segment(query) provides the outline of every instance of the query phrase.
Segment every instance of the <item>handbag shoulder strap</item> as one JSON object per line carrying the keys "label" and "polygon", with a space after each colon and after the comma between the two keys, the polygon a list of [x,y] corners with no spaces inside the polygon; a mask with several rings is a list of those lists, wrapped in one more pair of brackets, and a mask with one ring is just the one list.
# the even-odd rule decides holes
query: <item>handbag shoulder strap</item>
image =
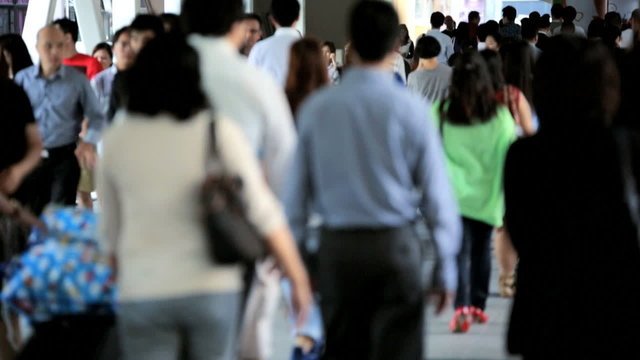
{"label": "handbag shoulder strap", "polygon": [[211,173],[214,172],[218,173],[223,171],[223,165],[220,159],[217,142],[216,119],[212,113],[210,119],[208,123],[208,150],[206,158],[206,166],[207,172]]}

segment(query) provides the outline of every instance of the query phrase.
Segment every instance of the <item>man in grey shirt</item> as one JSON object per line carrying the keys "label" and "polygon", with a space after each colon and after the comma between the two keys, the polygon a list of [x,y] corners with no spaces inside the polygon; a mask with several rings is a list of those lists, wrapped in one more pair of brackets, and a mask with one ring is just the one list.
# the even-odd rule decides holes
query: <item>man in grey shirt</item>
{"label": "man in grey shirt", "polygon": [[409,75],[408,84],[409,89],[422,96],[430,103],[442,100],[447,96],[451,80],[452,71],[450,67],[437,61],[441,48],[438,40],[431,36],[424,36],[417,41],[416,54],[419,58],[418,68]]}
{"label": "man in grey shirt", "polygon": [[[104,115],[88,80],[84,74],[62,64],[64,41],[64,33],[55,26],[47,26],[39,31],[36,45],[40,58],[40,63],[20,71],[15,78],[15,82],[25,90],[32,104],[35,118],[44,144],[43,160],[40,166],[24,181],[32,186],[24,187],[25,197],[16,197],[28,203],[37,214],[49,202],[65,205],[74,205],[80,174],[80,165],[93,168],[96,161],[96,144],[99,140],[104,123]],[[85,137],[78,139],[83,118],[89,118],[89,125]]]}

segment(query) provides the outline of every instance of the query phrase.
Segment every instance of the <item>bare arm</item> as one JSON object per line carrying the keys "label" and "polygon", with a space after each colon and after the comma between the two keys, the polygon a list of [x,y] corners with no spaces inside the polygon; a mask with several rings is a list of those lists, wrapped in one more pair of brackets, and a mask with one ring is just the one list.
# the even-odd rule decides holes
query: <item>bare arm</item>
{"label": "bare arm", "polygon": [[532,113],[530,105],[526,97],[521,94],[517,106],[519,115],[520,125],[522,129],[525,136],[531,136],[535,134],[536,130],[533,123],[532,117]]}
{"label": "bare arm", "polygon": [[272,253],[279,263],[285,274],[291,280],[293,294],[292,299],[294,309],[297,315],[297,321],[300,326],[306,319],[312,300],[310,285],[308,276],[291,234],[287,226],[283,226],[266,235],[266,241]]}

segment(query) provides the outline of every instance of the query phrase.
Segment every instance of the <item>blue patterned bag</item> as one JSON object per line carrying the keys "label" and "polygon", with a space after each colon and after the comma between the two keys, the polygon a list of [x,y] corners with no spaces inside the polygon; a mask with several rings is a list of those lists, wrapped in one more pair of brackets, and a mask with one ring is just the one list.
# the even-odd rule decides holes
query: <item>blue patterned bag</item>
{"label": "blue patterned bag", "polygon": [[96,216],[93,212],[69,207],[48,207],[41,217],[46,226],[47,231],[33,230],[29,240],[30,248],[12,263],[7,272],[7,281],[3,289],[1,298],[4,303],[36,322],[46,321],[57,315],[95,314],[107,314],[113,312],[115,303],[116,291],[112,269],[108,265],[106,257],[101,253],[99,245],[96,240],[97,226]]}

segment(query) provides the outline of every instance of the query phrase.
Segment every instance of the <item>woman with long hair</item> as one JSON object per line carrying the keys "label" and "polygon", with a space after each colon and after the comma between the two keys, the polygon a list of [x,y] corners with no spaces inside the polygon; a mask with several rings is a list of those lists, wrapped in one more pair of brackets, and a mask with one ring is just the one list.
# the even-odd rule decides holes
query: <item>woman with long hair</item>
{"label": "woman with long hair", "polygon": [[500,54],[502,59],[504,79],[507,84],[515,87],[522,92],[530,104],[533,100],[533,92],[532,88],[534,61],[534,56],[530,46],[527,42],[520,41],[506,43],[500,47]]}
{"label": "woman with long hair", "polygon": [[4,34],[0,36],[0,78],[6,78],[13,79],[17,73],[23,69],[33,65],[33,62],[26,45],[20,35],[16,34]]}
{"label": "woman with long hair", "polygon": [[[311,38],[303,38],[292,45],[290,53],[289,71],[285,91],[294,115],[302,103],[311,93],[329,84],[328,72],[324,62],[321,43]],[[324,338],[322,320],[318,304],[314,301],[309,317],[306,322],[296,329],[295,346],[292,353],[291,359],[318,359],[321,355]],[[313,264],[315,254],[311,254],[306,246],[301,246],[302,251],[305,257],[307,267],[314,276],[316,268]],[[290,305],[290,296],[291,290],[289,282],[285,281],[282,286],[288,305]],[[310,242],[306,238],[304,242]]]}
{"label": "woman with long hair", "polygon": [[537,61],[534,82],[534,103],[540,119],[540,128],[535,136],[518,140],[509,150],[505,166],[506,222],[519,258],[516,292],[512,307],[507,341],[510,352],[523,355],[523,359],[640,359],[640,349],[634,339],[640,338],[640,281],[640,257],[637,204],[639,171],[638,142],[630,134],[611,127],[613,117],[617,111],[620,93],[618,72],[614,61],[604,45],[576,37],[554,36]]}
{"label": "woman with long hair", "polygon": [[285,92],[293,113],[295,114],[298,108],[308,95],[319,88],[327,85],[329,81],[327,67],[324,63],[321,44],[314,39],[308,38],[303,38],[292,45],[290,52],[289,70],[286,82]]}
{"label": "woman with long hair", "polygon": [[532,136],[535,132],[535,127],[532,117],[532,110],[529,102],[523,92],[517,86],[509,84],[505,81],[502,58],[501,54],[491,50],[483,50],[480,53],[486,62],[496,94],[496,100],[501,104],[507,107],[510,111],[518,128],[519,135],[524,136]]}
{"label": "woman with long hair", "polygon": [[456,311],[449,327],[454,332],[467,332],[472,322],[485,323],[489,320],[484,311],[488,295],[491,266],[491,241],[493,229],[502,225],[504,213],[502,182],[504,160],[509,147],[516,137],[515,124],[507,108],[497,103],[490,75],[483,59],[477,52],[461,53],[454,65],[451,85],[448,96],[444,101],[434,104],[434,117],[441,132],[450,177],[457,197],[464,228],[462,248],[458,256],[458,288],[454,304]]}
{"label": "woman with long hair", "polygon": [[102,211],[102,239],[118,264],[117,280],[120,300],[118,327],[125,359],[178,359],[185,350],[191,359],[229,360],[233,358],[241,305],[242,275],[241,266],[222,264],[212,259],[207,247],[209,241],[204,222],[200,194],[207,171],[206,165],[211,154],[209,146],[215,144],[219,166],[226,173],[242,179],[241,199],[247,205],[247,218],[264,240],[292,283],[293,302],[303,315],[311,302],[308,279],[278,201],[267,185],[257,160],[243,134],[231,120],[214,115],[200,86],[199,60],[196,51],[177,35],[163,35],[149,42],[138,56],[136,62],[123,79],[127,88],[126,111],[119,113],[119,121],[106,131],[98,178]]}

